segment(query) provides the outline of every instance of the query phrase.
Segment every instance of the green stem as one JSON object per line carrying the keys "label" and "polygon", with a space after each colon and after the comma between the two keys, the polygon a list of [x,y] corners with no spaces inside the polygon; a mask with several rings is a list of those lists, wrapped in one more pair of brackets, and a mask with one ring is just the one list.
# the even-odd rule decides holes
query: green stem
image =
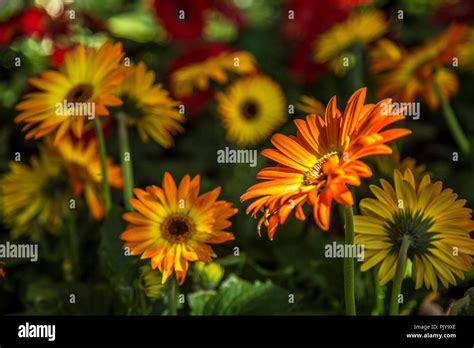
{"label": "green stem", "polygon": [[470,145],[469,141],[463,131],[458,121],[454,111],[451,106],[448,99],[443,95],[439,86],[435,80],[434,85],[437,96],[441,103],[443,114],[451,133],[453,137],[459,147],[464,154],[469,153],[470,149]]}
{"label": "green stem", "polygon": [[64,255],[63,270],[66,281],[71,282],[75,280],[77,275],[78,265],[78,245],[75,214],[72,210],[69,215],[66,219],[66,223],[64,227],[64,232],[63,236],[64,240]]}
{"label": "green stem", "polygon": [[111,195],[110,188],[108,180],[107,165],[107,158],[106,147],[104,138],[103,131],[99,118],[95,117],[94,120],[95,129],[98,142],[99,151],[102,176],[102,183],[104,204],[106,215],[110,211],[111,207]]}
{"label": "green stem", "polygon": [[[344,289],[345,297],[346,315],[356,315],[355,297],[354,278],[354,259],[351,257],[345,257],[344,260]],[[354,232],[353,211],[351,205],[344,205],[344,216],[345,238],[345,244],[354,244]]]}
{"label": "green stem", "polygon": [[130,199],[133,198],[133,188],[134,184],[132,164],[131,157],[129,141],[128,133],[127,120],[127,116],[122,113],[117,114],[118,126],[119,142],[121,162],[124,182],[124,190],[123,190],[125,206],[127,210],[132,211],[133,207],[130,202]]}
{"label": "green stem", "polygon": [[372,272],[374,284],[375,303],[375,307],[373,311],[372,310],[372,315],[384,315],[384,308],[385,290],[385,286],[380,285],[380,282],[378,277],[378,273],[375,269]]}
{"label": "green stem", "polygon": [[410,244],[410,237],[406,235],[403,238],[398,257],[395,276],[394,278],[390,303],[390,315],[399,315],[399,303],[398,298],[401,292],[402,284],[404,276],[405,276],[407,259],[407,255]]}
{"label": "green stem", "polygon": [[177,286],[177,282],[174,276],[173,275],[170,279],[171,283],[169,288],[168,301],[168,315],[172,316],[176,316],[177,315],[176,296]]}
{"label": "green stem", "polygon": [[363,84],[364,78],[364,66],[363,62],[364,58],[364,46],[360,43],[356,43],[353,47],[353,52],[355,61],[355,65],[351,72],[351,77],[353,85],[353,92],[365,86]]}

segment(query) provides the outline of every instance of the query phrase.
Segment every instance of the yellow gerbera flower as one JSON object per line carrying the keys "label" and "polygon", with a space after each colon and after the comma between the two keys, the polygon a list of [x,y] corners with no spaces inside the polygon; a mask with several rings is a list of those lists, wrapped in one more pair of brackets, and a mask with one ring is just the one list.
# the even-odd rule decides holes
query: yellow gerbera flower
{"label": "yellow gerbera flower", "polygon": [[287,114],[285,98],[279,85],[269,78],[261,75],[256,75],[237,80],[228,89],[225,93],[217,93],[216,98],[218,102],[218,110],[229,141],[234,141],[242,146],[251,146],[260,142],[269,136],[280,126],[287,120]]}
{"label": "yellow gerbera flower", "polygon": [[172,136],[184,131],[180,123],[185,122],[185,117],[177,111],[176,107],[179,103],[170,98],[167,91],[160,85],[155,83],[155,73],[152,71],[147,71],[144,63],[140,62],[135,67],[130,67],[131,71],[124,81],[118,94],[124,102],[122,107],[127,115],[129,124],[136,127],[140,136],[143,141],[147,141],[150,137],[166,148],[171,147],[174,143]]}
{"label": "yellow gerbera flower", "polygon": [[154,299],[162,297],[165,287],[161,282],[162,278],[161,274],[158,270],[152,269],[150,265],[146,264],[139,269],[140,274],[139,283],[140,288],[143,290],[147,297]]}
{"label": "yellow gerbera flower", "polygon": [[324,115],[325,111],[325,107],[324,104],[315,98],[308,96],[302,96],[296,107],[298,111],[302,112],[307,115],[310,114]]}
{"label": "yellow gerbera flower", "polygon": [[375,162],[379,171],[386,177],[392,177],[394,171],[398,170],[401,172],[405,172],[405,170],[410,169],[414,176],[416,181],[419,182],[423,177],[426,173],[426,166],[423,164],[417,164],[417,160],[411,157],[407,157],[401,158],[401,155],[396,146],[392,145],[392,153],[387,156],[375,156]]}
{"label": "yellow gerbera flower", "polygon": [[365,10],[367,11],[353,12],[345,21],[335,24],[317,38],[313,44],[313,51],[315,63],[329,63],[329,65],[334,72],[341,73],[345,70],[343,63],[344,56],[351,47],[356,44],[361,44],[365,45],[375,40],[383,35],[387,32],[389,27],[382,11],[374,10]]}
{"label": "yellow gerbera flower", "polygon": [[[101,177],[100,162],[95,141],[87,143],[74,143],[68,136],[62,138],[57,147],[49,140],[44,144],[40,145],[39,155],[31,158],[30,165],[12,161],[10,165],[10,170],[0,180],[0,186],[3,190],[0,200],[0,211],[6,224],[11,230],[14,238],[24,234],[29,234],[36,240],[38,227],[53,234],[58,233],[63,226],[63,220],[68,218],[70,214],[70,200],[84,193],[92,218],[99,219],[103,217],[104,211],[101,193]],[[112,164],[108,158],[108,172],[110,186],[118,188],[122,187],[121,167]]]}
{"label": "yellow gerbera flower", "polygon": [[[58,155],[68,175],[74,195],[77,196],[84,194],[87,203],[91,214],[94,219],[101,219],[105,214],[102,192],[102,174],[97,144],[96,140],[91,140],[87,142],[78,141],[74,142],[70,137],[67,136],[62,138],[57,147],[50,143],[51,151],[55,151]],[[107,172],[109,185],[114,188],[121,189],[123,186],[122,172],[120,166],[113,164],[109,157],[106,162],[107,166]]]}
{"label": "yellow gerbera flower", "polygon": [[178,187],[170,174],[166,172],[162,184],[162,188],[155,186],[149,186],[144,190],[136,188],[134,192],[137,198],[129,200],[137,212],[124,213],[123,218],[130,224],[119,238],[125,241],[124,248],[130,248],[131,255],[142,254],[141,258],[151,258],[151,268],[158,268],[163,275],[162,280],[163,285],[174,270],[179,284],[183,284],[188,268],[188,261],[194,262],[201,261],[208,263],[215,254],[209,244],[217,244],[234,239],[233,234],[222,230],[232,225],[228,219],[236,213],[237,209],[233,208],[231,203],[224,201],[216,201],[220,191],[219,187],[211,191],[199,196],[200,180],[199,175],[191,179],[189,175],[184,176]]}
{"label": "yellow gerbera flower", "polygon": [[371,71],[375,74],[379,97],[391,97],[396,101],[411,102],[419,98],[423,101],[433,110],[439,109],[440,101],[436,92],[437,85],[444,97],[448,99],[457,93],[458,87],[458,78],[449,68],[453,63],[453,59],[457,54],[458,50],[465,41],[467,33],[467,26],[454,24],[438,36],[428,41],[421,46],[409,52],[388,40],[381,40],[371,53]]}
{"label": "yellow gerbera flower", "polygon": [[73,50],[65,54],[64,62],[57,71],[51,70],[41,73],[39,77],[29,79],[30,84],[39,90],[24,96],[24,100],[17,105],[16,109],[22,112],[16,117],[15,122],[26,122],[23,131],[27,132],[25,138],[41,138],[51,133],[55,133],[54,141],[56,145],[68,130],[72,130],[76,137],[81,137],[85,121],[97,116],[109,116],[108,106],[120,105],[122,101],[112,94],[123,80],[125,71],[121,68],[120,63],[123,56],[122,45],[106,42],[99,48],[87,48],[80,44]]}
{"label": "yellow gerbera flower", "polygon": [[458,50],[459,60],[459,67],[464,70],[474,72],[474,28],[470,28],[468,36],[467,34],[466,42],[460,46]]}
{"label": "yellow gerbera flower", "polygon": [[429,289],[438,290],[438,280],[446,287],[456,283],[455,276],[464,279],[463,273],[471,270],[474,252],[474,242],[469,233],[474,230],[474,222],[471,218],[471,209],[464,207],[466,200],[458,199],[451,189],[443,189],[440,181],[431,184],[429,175],[425,175],[419,183],[415,181],[412,171],[408,169],[402,174],[397,169],[394,173],[394,187],[385,180],[381,180],[382,187],[370,186],[371,190],[376,198],[366,198],[361,201],[360,206],[362,214],[354,217],[355,241],[365,246],[365,260],[361,267],[363,272],[379,264],[378,274],[381,284],[385,284],[394,278],[399,253],[403,239],[408,239],[408,248],[407,257],[412,261],[412,276],[417,289],[424,285]]}
{"label": "yellow gerbera flower", "polygon": [[2,194],[0,198],[0,209],[3,221],[11,231],[13,239],[25,234],[30,234],[33,240],[38,240],[38,227],[55,235],[62,226],[62,217],[67,218],[70,212],[68,202],[72,195],[67,177],[64,173],[61,162],[46,146],[42,145],[38,156],[32,156],[29,165],[14,161],[9,164],[10,170],[1,177],[0,182],[2,189]]}
{"label": "yellow gerbera flower", "polygon": [[232,73],[242,75],[253,73],[256,71],[256,66],[255,59],[251,53],[244,51],[238,51],[236,52],[223,52],[216,56],[213,56],[203,61],[187,65],[174,71],[171,76],[171,86],[174,93],[177,97],[185,97],[191,95],[195,89],[202,91],[208,89],[211,80],[219,84],[226,84],[229,78],[227,74]]}

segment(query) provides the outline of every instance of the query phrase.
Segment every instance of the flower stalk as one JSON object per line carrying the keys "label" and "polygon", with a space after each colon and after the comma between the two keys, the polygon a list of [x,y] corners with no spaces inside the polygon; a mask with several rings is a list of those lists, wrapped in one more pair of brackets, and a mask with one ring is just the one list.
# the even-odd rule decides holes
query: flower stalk
{"label": "flower stalk", "polygon": [[124,182],[124,188],[123,192],[124,196],[124,203],[127,210],[133,211],[133,206],[131,205],[130,200],[133,196],[133,189],[134,183],[133,172],[130,149],[128,132],[127,121],[127,116],[123,113],[117,113],[120,155],[121,162]]}
{"label": "flower stalk", "polygon": [[436,81],[434,81],[434,85],[437,96],[440,101],[443,115],[450,131],[461,151],[465,154],[469,153],[470,149],[470,144],[468,139],[464,133],[457,118],[455,113],[450,104],[448,99],[445,97],[441,91],[441,89]]}
{"label": "flower stalk", "polygon": [[168,315],[173,316],[177,316],[176,294],[177,292],[177,281],[174,276],[169,278],[171,283],[169,287],[168,300]]}
{"label": "flower stalk", "polygon": [[[354,278],[354,260],[350,257],[346,257],[344,260],[344,288],[345,298],[346,314],[352,316],[356,315],[355,297]],[[345,239],[345,244],[354,245],[354,226],[352,205],[344,205],[344,217]]]}
{"label": "flower stalk", "polygon": [[107,155],[105,142],[104,138],[103,131],[99,118],[95,117],[94,120],[95,130],[98,143],[100,159],[102,178],[103,197],[104,201],[105,213],[107,215],[111,208],[111,195],[110,188],[108,180],[107,165]]}
{"label": "flower stalk", "polygon": [[392,289],[390,304],[390,308],[389,315],[399,315],[399,296],[401,292],[402,284],[404,276],[405,276],[407,260],[407,255],[410,244],[410,236],[404,235],[398,256],[396,270],[394,279]]}

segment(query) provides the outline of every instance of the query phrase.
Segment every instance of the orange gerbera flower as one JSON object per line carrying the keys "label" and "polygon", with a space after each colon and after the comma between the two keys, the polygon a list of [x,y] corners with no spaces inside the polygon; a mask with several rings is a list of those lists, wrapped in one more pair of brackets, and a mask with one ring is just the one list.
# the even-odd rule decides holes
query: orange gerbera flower
{"label": "orange gerbera flower", "polygon": [[85,47],[81,44],[65,55],[64,62],[58,71],[47,71],[29,80],[30,84],[39,90],[24,96],[24,100],[17,105],[16,109],[22,112],[16,117],[15,122],[25,122],[23,129],[26,133],[25,139],[37,139],[54,132],[55,136],[54,140],[55,144],[65,135],[68,130],[72,131],[77,138],[81,137],[85,121],[97,116],[109,116],[108,106],[119,105],[123,102],[112,93],[118,88],[125,75],[125,70],[119,65],[124,54],[121,43],[113,44],[106,41],[100,48]]}
{"label": "orange gerbera flower", "polygon": [[[95,138],[87,142],[81,141],[75,141],[69,136],[64,136],[55,148],[49,140],[48,144],[51,150],[57,153],[62,162],[70,180],[73,193],[77,196],[84,195],[92,217],[97,220],[102,219],[105,213],[105,210],[102,197],[102,174],[99,153],[97,143]],[[110,157],[106,160],[108,180],[110,186],[117,189],[122,189],[123,185],[123,180],[121,167],[113,163]]]}
{"label": "orange gerbera flower", "polygon": [[262,152],[263,155],[277,162],[277,166],[263,169],[257,174],[257,178],[267,180],[249,188],[241,198],[242,201],[259,197],[248,207],[247,212],[255,216],[263,208],[263,214],[258,225],[259,234],[262,223],[267,227],[269,237],[272,239],[278,225],[285,222],[292,210],[296,209],[295,217],[303,221],[305,217],[302,207],[307,202],[313,206],[313,214],[316,222],[322,230],[328,230],[330,221],[330,209],[333,198],[338,204],[353,205],[353,197],[347,185],[359,186],[361,177],[368,177],[372,175],[370,168],[359,159],[369,155],[389,154],[393,151],[385,143],[412,133],[409,129],[397,128],[384,130],[385,127],[405,118],[399,115],[384,116],[383,108],[391,105],[391,99],[385,99],[376,104],[364,104],[366,89],[362,88],[355,92],[348,102],[343,114],[337,109],[335,96],[331,99],[326,108],[324,117],[314,114],[307,115],[306,120],[294,120],[298,131],[296,136],[274,135],[271,140],[276,149],[267,149]]}
{"label": "orange gerbera flower", "polygon": [[390,97],[397,101],[411,102],[420,97],[428,105],[430,109],[435,110],[439,107],[440,101],[437,94],[437,87],[445,98],[449,98],[457,93],[458,87],[458,77],[448,68],[453,66],[453,59],[458,55],[458,51],[468,38],[468,27],[458,24],[453,24],[438,36],[428,41],[421,46],[409,52],[386,39],[379,41],[377,46],[371,53],[372,60],[371,69],[375,75],[378,87],[378,97]]}
{"label": "orange gerbera flower", "polygon": [[130,224],[119,238],[125,241],[124,248],[130,248],[132,255],[142,254],[141,258],[151,258],[151,267],[160,269],[163,285],[174,270],[179,284],[183,284],[188,268],[188,262],[202,261],[208,263],[215,255],[209,244],[218,244],[234,239],[234,234],[222,230],[232,225],[228,218],[236,214],[237,209],[233,208],[231,203],[224,201],[216,201],[220,191],[220,187],[199,196],[200,182],[199,175],[191,179],[189,175],[184,176],[178,187],[170,174],[165,173],[161,188],[156,186],[149,186],[144,190],[137,188],[133,190],[137,198],[129,200],[137,211],[125,213],[122,217]]}

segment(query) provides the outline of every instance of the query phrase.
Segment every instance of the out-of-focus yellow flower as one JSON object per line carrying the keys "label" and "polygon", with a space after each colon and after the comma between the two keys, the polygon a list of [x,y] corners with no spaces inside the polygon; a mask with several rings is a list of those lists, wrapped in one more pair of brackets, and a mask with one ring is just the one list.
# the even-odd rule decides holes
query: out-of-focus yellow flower
{"label": "out-of-focus yellow flower", "polygon": [[302,96],[296,107],[298,111],[302,112],[306,114],[311,114],[324,115],[325,111],[325,107],[323,103],[316,99],[312,97],[308,96]]}
{"label": "out-of-focus yellow flower", "polygon": [[64,62],[56,72],[52,70],[44,72],[38,77],[29,79],[30,84],[39,90],[24,96],[24,100],[17,105],[16,109],[22,112],[16,117],[15,122],[25,122],[23,129],[26,133],[25,139],[36,139],[41,138],[54,132],[54,142],[57,143],[70,129],[76,137],[81,137],[85,122],[93,117],[110,115],[107,107],[121,104],[121,100],[113,95],[125,76],[125,72],[120,63],[123,56],[122,45],[105,42],[98,49],[79,45],[73,50],[65,54]]}
{"label": "out-of-focus yellow flower", "polygon": [[152,71],[147,71],[144,63],[140,62],[135,66],[127,68],[131,70],[124,81],[118,94],[124,103],[121,107],[128,118],[128,121],[131,126],[135,126],[142,140],[147,141],[150,137],[162,146],[168,148],[174,145],[173,136],[184,131],[182,124],[185,120],[184,115],[180,114],[176,108],[179,103],[169,97],[168,92],[160,85],[155,83],[155,73]]}
{"label": "out-of-focus yellow flower", "polygon": [[459,68],[467,71],[474,72],[474,29],[471,28],[468,35],[465,43],[460,46],[457,52],[459,56]]}
{"label": "out-of-focus yellow flower", "polygon": [[439,85],[440,91],[445,98],[449,98],[457,93],[458,87],[458,78],[449,68],[454,62],[458,50],[465,41],[467,36],[467,26],[454,24],[436,37],[428,41],[421,46],[409,52],[387,40],[380,40],[371,53],[371,70],[375,75],[378,88],[378,98],[389,97],[398,102],[411,102],[418,98],[425,102],[432,110],[436,110],[440,104],[435,87]]}
{"label": "out-of-focus yellow flower", "polygon": [[330,68],[335,72],[339,74],[344,73],[348,67],[343,62],[346,54],[355,44],[366,45],[377,39],[386,33],[389,27],[388,22],[385,18],[382,11],[374,10],[365,10],[363,11],[354,11],[345,21],[337,23],[330,27],[327,31],[322,33],[313,43],[313,53],[315,62],[320,63],[329,63]]}
{"label": "out-of-focus yellow flower", "polygon": [[287,112],[285,100],[283,93],[279,85],[268,77],[260,75],[255,75],[239,79],[233,83],[225,92],[221,92],[216,95],[218,103],[218,109],[223,125],[226,130],[226,136],[229,141],[233,141],[242,146],[252,146],[262,141],[268,137],[280,126],[287,120]]}
{"label": "out-of-focus yellow flower", "polygon": [[0,178],[0,187],[2,187],[2,194],[0,198],[0,209],[3,222],[11,231],[13,239],[23,235],[29,235],[33,241],[38,240],[40,229],[56,234],[63,225],[63,218],[67,218],[70,213],[68,203],[73,194],[60,159],[46,145],[41,145],[39,155],[31,158],[30,165],[12,161],[9,167],[9,171]]}
{"label": "out-of-focus yellow flower", "polygon": [[426,173],[426,166],[422,164],[417,164],[416,159],[410,157],[406,157],[402,159],[400,153],[396,147],[397,146],[391,146],[392,150],[392,154],[385,156],[374,156],[377,167],[383,176],[388,177],[392,177],[394,171],[397,170],[404,173],[406,169],[410,169],[412,172],[416,181],[419,182]]}
{"label": "out-of-focus yellow flower", "polygon": [[[52,139],[48,139],[44,144],[40,145],[39,155],[31,158],[30,165],[12,161],[10,165],[10,170],[0,178],[0,185],[3,190],[0,199],[0,211],[5,224],[11,229],[13,238],[25,234],[36,240],[40,229],[47,231],[54,234],[58,233],[64,225],[63,221],[69,218],[71,209],[71,199],[76,199],[83,194],[89,208],[91,216],[96,219],[103,218],[104,210],[101,193],[102,192],[100,162],[96,142],[91,140],[89,143],[75,142],[67,135],[61,139],[57,145],[53,145]],[[109,158],[107,162],[108,168],[109,182],[112,187],[118,188],[122,187],[121,167],[114,165]]]}
{"label": "out-of-focus yellow flower", "polygon": [[194,269],[200,281],[206,288],[211,289],[215,288],[219,283],[222,279],[224,275],[224,269],[219,263],[213,262],[208,264],[201,262],[196,262]]}
{"label": "out-of-focus yellow flower", "polygon": [[162,296],[165,288],[161,281],[162,279],[162,275],[160,271],[152,268],[149,264],[142,266],[139,270],[140,274],[139,283],[140,288],[145,292],[146,296],[154,299],[158,298]]}
{"label": "out-of-focus yellow flower", "polygon": [[178,69],[172,73],[171,80],[171,87],[175,95],[179,98],[191,95],[196,89],[201,91],[209,88],[210,80],[220,84],[224,84],[228,82],[230,73],[241,75],[253,73],[256,71],[256,66],[255,59],[251,53],[244,51],[238,51],[236,52],[224,52],[200,62],[190,64]]}
{"label": "out-of-focus yellow flower", "polygon": [[[50,149],[58,155],[64,167],[72,187],[74,195],[77,196],[84,194],[91,216],[95,219],[101,219],[105,214],[102,191],[102,174],[97,144],[96,140],[91,140],[87,142],[79,141],[73,141],[71,137],[66,136],[61,139],[57,146],[53,146],[52,142],[48,142]],[[123,186],[122,172],[120,166],[113,164],[111,159],[107,158],[107,172],[109,185],[114,188],[121,189]]]}

